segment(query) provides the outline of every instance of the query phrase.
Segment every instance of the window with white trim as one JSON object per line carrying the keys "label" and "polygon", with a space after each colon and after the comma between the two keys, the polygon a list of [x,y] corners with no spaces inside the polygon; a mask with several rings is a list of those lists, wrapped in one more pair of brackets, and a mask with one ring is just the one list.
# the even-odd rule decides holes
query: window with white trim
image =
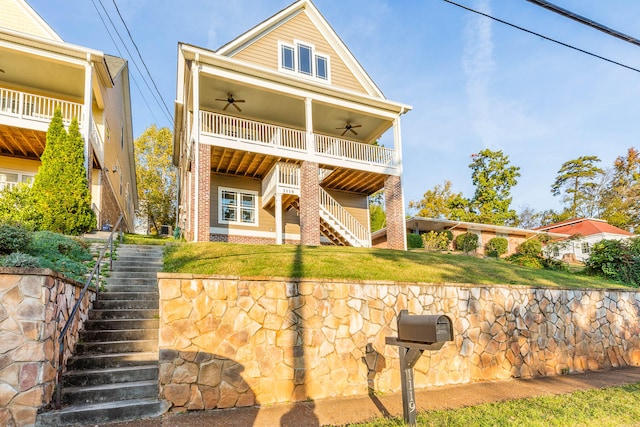
{"label": "window with white trim", "polygon": [[329,56],[316,52],[313,45],[303,42],[295,41],[294,45],[279,42],[279,67],[281,71],[289,72],[293,72],[328,82],[330,78],[329,70],[330,66]]}
{"label": "window with white trim", "polygon": [[218,198],[219,223],[246,225],[258,225],[257,210],[258,193],[254,191],[229,188],[219,187]]}
{"label": "window with white trim", "polygon": [[22,183],[26,184],[30,186],[33,182],[35,175],[25,173],[4,171],[0,170],[0,191],[6,188],[12,189],[15,188],[18,184]]}
{"label": "window with white trim", "polygon": [[581,250],[582,254],[589,254],[590,252],[590,247],[589,242],[582,242],[581,245]]}

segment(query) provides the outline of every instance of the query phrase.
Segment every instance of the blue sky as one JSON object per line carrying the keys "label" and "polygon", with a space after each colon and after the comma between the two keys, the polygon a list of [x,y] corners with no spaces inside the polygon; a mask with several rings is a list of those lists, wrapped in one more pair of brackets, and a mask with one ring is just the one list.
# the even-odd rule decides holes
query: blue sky
{"label": "blue sky", "polygon": [[[405,201],[420,199],[425,190],[450,179],[454,190],[470,198],[473,193],[469,166],[471,154],[486,148],[504,151],[522,174],[513,192],[513,208],[519,211],[525,205],[541,210],[560,208],[559,198],[551,196],[550,187],[562,163],[582,155],[598,155],[602,160],[601,166],[607,168],[630,147],[639,145],[640,125],[640,73],[605,62],[469,12],[441,0],[314,0],[315,4],[388,98],[412,105],[414,110],[402,117]],[[214,50],[290,4],[294,0],[116,0],[166,103],[173,113],[177,48],[179,40]],[[587,27],[522,0],[458,0],[462,4],[480,10],[517,25],[636,68],[640,68],[640,48]],[[27,0],[65,41],[119,55],[90,0]],[[636,0],[552,0],[555,4],[640,39],[640,3]],[[134,66],[131,71],[151,107],[151,114],[135,85],[131,87],[134,133],[137,138],[151,123],[172,127],[147,90]],[[120,23],[111,0],[101,0],[116,23]],[[123,56],[129,56],[119,45]]]}

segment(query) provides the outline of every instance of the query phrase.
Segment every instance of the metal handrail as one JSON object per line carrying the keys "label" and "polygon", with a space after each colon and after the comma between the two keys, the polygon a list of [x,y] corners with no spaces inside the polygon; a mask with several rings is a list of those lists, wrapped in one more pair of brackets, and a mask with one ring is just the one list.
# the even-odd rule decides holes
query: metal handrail
{"label": "metal handrail", "polygon": [[[113,234],[121,225],[123,218],[123,214],[121,214],[111,232],[108,239],[100,253],[96,263],[85,284],[76,302],[58,339],[59,348],[57,374],[56,395],[55,408],[61,409],[62,376],[64,363],[64,344],[65,338],[80,305],[95,275],[95,284],[96,300],[98,300],[100,280],[100,266],[107,249],[110,248],[110,272],[113,268]],[[119,230],[119,237],[121,243],[122,241],[122,230]]]}

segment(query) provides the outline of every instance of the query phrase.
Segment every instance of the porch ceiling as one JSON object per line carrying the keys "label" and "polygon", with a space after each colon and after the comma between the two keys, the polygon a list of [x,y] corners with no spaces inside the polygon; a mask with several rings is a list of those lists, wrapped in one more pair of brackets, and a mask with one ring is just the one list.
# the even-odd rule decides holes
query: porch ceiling
{"label": "porch ceiling", "polygon": [[84,89],[84,71],[82,67],[49,59],[43,57],[6,48],[0,47],[0,69],[5,70],[0,75],[0,86],[16,89],[28,88],[30,92],[36,91],[43,95],[62,94],[77,102],[82,100]]}
{"label": "porch ceiling", "polygon": [[254,178],[263,178],[277,161],[282,161],[286,162],[288,160],[273,156],[219,147],[212,147],[211,152],[211,168],[212,172]]}
{"label": "porch ceiling", "polygon": [[[203,75],[200,82],[200,104],[202,109],[284,126],[301,130],[305,130],[305,104],[303,99],[234,81]],[[312,102],[312,117],[314,132],[331,136],[367,143],[372,143],[393,124],[388,120],[361,112],[319,102]],[[226,99],[229,94],[233,95],[234,99],[240,99],[246,102],[236,104],[242,111],[237,111],[232,105],[223,111],[227,101],[217,101],[217,99]],[[362,126],[354,129],[357,134],[348,132],[341,136],[347,123]]]}
{"label": "porch ceiling", "polygon": [[321,185],[326,188],[352,192],[370,195],[383,188],[384,188],[385,175],[343,168],[337,168],[321,181]]}
{"label": "porch ceiling", "polygon": [[46,139],[46,133],[34,130],[14,127],[4,125],[0,125],[0,154],[15,156],[33,159],[39,159],[44,150]]}

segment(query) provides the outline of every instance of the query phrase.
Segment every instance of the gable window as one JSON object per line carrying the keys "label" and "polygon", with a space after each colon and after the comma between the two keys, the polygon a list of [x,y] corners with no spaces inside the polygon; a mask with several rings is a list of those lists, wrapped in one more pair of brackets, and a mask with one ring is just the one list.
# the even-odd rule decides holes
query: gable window
{"label": "gable window", "polygon": [[316,52],[313,45],[306,43],[295,41],[295,44],[291,45],[285,43],[279,42],[279,67],[281,71],[290,72],[326,81],[330,81],[330,71],[329,56]]}
{"label": "gable window", "polygon": [[229,188],[219,187],[219,223],[247,225],[258,225],[257,214],[256,209],[258,196],[257,192],[248,190],[241,190]]}

